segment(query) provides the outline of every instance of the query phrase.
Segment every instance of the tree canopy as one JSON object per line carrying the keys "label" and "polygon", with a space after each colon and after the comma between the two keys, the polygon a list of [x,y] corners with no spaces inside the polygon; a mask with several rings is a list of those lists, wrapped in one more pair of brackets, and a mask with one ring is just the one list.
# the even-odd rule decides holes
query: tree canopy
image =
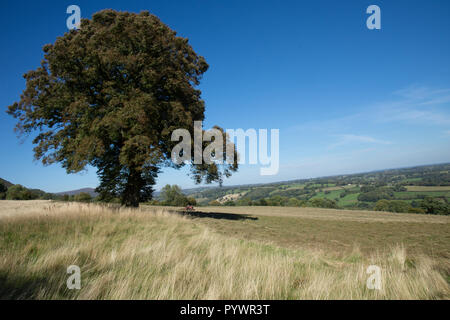
{"label": "tree canopy", "polygon": [[[40,67],[25,74],[26,86],[19,101],[9,106],[8,113],[18,119],[16,130],[23,135],[38,131],[33,141],[35,158],[48,165],[59,161],[69,174],[83,171],[88,164],[97,168],[100,181],[97,191],[101,198],[120,197],[123,205],[137,207],[140,201],[151,200],[156,177],[163,166],[179,168],[185,164],[174,165],[170,160],[171,150],[176,142],[171,142],[171,133],[176,129],[186,129],[193,134],[193,122],[204,120],[205,104],[197,87],[208,65],[203,57],[196,54],[185,38],[180,37],[155,16],[143,11],[139,14],[104,10],[93,15],[92,19],[82,19],[80,30],[72,30],[43,48],[44,56]],[[196,182],[220,182],[237,170],[237,160],[233,163],[191,164],[191,171]]]}

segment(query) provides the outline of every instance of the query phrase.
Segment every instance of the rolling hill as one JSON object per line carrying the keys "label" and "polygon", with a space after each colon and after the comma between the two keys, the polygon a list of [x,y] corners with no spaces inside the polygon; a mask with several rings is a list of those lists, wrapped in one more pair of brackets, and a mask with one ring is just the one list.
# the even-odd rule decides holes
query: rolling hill
{"label": "rolling hill", "polygon": [[83,188],[81,189],[80,189],[68,191],[56,193],[54,194],[59,195],[70,195],[68,196],[76,195],[82,193],[86,193],[92,196],[92,197],[96,197],[98,194],[95,190],[94,188]]}
{"label": "rolling hill", "polygon": [[4,184],[4,185],[8,188],[13,185],[14,185],[14,184],[8,181],[1,178],[0,179],[0,183]]}

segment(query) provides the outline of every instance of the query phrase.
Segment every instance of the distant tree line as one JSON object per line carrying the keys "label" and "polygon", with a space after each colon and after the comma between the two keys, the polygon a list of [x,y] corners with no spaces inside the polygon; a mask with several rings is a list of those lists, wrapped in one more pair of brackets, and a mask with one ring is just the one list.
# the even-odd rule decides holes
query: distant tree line
{"label": "distant tree line", "polygon": [[8,188],[4,183],[0,182],[0,200],[53,200],[57,198],[56,196],[50,193],[47,193],[41,190],[35,189],[29,189],[21,185],[17,184],[18,185],[13,185]]}
{"label": "distant tree line", "polygon": [[15,185],[12,185],[8,188],[3,182],[0,182],[0,200],[48,200],[71,201],[89,202],[99,199],[93,199],[91,195],[87,193],[80,193],[76,195],[59,195],[50,193],[37,189],[29,189],[19,184]]}
{"label": "distant tree line", "polygon": [[375,204],[374,210],[378,211],[382,211],[404,213],[421,213],[425,214],[450,215],[450,205],[445,198],[440,199],[438,198],[426,197],[420,201],[414,201],[410,204],[404,201],[400,200],[380,200]]}
{"label": "distant tree line", "polygon": [[86,202],[96,201],[100,201],[100,199],[98,197],[94,198],[89,194],[84,192],[82,192],[75,195],[70,195],[64,194],[60,199],[60,200],[65,201]]}
{"label": "distant tree line", "polygon": [[296,198],[283,197],[279,195],[268,198],[264,198],[257,200],[252,200],[246,197],[238,200],[234,201],[229,200],[223,203],[216,200],[209,202],[209,205],[214,206],[218,206],[222,205],[227,206],[273,206],[296,207],[305,207],[328,208],[338,208],[337,202],[334,200],[323,198],[316,198],[308,200],[300,200]]}
{"label": "distant tree line", "polygon": [[152,205],[173,206],[179,207],[183,207],[189,205],[197,205],[196,198],[188,197],[183,193],[181,188],[177,185],[170,185],[168,184],[162,189],[158,198],[147,203]]}
{"label": "distant tree line", "polygon": [[[388,200],[384,199],[377,201],[374,206],[364,202],[358,203],[358,205],[353,208],[358,209],[372,209],[376,211],[382,211],[398,213],[412,213],[425,214],[450,215],[450,204],[444,199],[438,199],[429,197],[425,197],[425,199],[419,202],[413,201],[411,205],[408,202],[400,200]],[[336,202],[337,201],[325,198],[315,198],[308,200],[301,200],[294,198],[276,196],[269,198],[265,198],[258,200],[253,200],[245,198],[234,201],[229,200],[224,202],[220,202],[216,200],[210,201],[207,205],[214,206],[272,206],[295,207],[304,207],[325,208],[340,209]]]}

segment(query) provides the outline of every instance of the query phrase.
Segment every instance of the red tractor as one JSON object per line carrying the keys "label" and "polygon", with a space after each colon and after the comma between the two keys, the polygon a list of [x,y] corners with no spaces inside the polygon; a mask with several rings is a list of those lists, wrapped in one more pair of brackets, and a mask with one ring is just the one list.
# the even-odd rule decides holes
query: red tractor
{"label": "red tractor", "polygon": [[192,205],[188,205],[185,207],[185,211],[187,212],[191,212],[195,211],[194,207]]}

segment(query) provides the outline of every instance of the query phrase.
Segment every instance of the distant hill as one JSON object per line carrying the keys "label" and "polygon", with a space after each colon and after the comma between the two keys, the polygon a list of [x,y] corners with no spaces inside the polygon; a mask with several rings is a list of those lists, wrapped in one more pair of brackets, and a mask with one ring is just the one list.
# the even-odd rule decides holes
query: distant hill
{"label": "distant hill", "polygon": [[4,184],[4,185],[8,188],[13,185],[14,185],[14,184],[8,181],[1,178],[0,179],[0,183]]}
{"label": "distant hill", "polygon": [[[70,196],[72,195],[76,195],[82,193],[87,193],[91,195],[92,197],[96,197],[99,193],[96,193],[94,188],[82,188],[82,189],[67,191],[66,192],[52,193],[55,195],[64,195],[66,194]],[[0,178],[0,183],[4,184],[7,188],[8,188],[14,185],[14,183],[12,183],[4,179]],[[29,189],[30,191],[35,192],[41,194],[47,193],[39,189]]]}
{"label": "distant hill", "polygon": [[86,193],[94,197],[98,196],[98,193],[94,191],[96,190],[93,188],[84,188],[80,189],[68,191],[56,193],[54,194],[59,195],[70,195],[68,196],[76,195],[82,193]]}
{"label": "distant hill", "polygon": [[[184,193],[196,199],[198,205],[206,205],[214,202],[229,205],[246,206],[251,205],[268,206],[309,206],[329,208],[357,209],[420,213],[424,211],[436,214],[450,214],[450,163],[383,170],[362,173],[350,174],[259,184],[240,185],[217,187],[201,187],[182,190]],[[427,209],[428,202],[432,203],[433,209]],[[432,199],[422,205],[424,198]]]}

